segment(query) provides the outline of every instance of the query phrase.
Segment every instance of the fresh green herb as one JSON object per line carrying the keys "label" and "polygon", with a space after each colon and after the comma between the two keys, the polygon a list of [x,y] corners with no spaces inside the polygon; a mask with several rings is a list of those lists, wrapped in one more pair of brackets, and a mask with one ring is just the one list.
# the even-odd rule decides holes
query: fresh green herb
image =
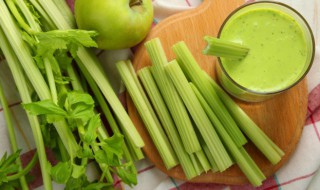
{"label": "fresh green herb", "polygon": [[230,58],[235,59],[242,59],[248,54],[249,50],[249,48],[241,44],[236,43],[213,37],[209,36],[205,36],[204,39],[207,43],[207,45],[203,51],[202,52],[203,54],[208,55],[214,55],[214,56]]}

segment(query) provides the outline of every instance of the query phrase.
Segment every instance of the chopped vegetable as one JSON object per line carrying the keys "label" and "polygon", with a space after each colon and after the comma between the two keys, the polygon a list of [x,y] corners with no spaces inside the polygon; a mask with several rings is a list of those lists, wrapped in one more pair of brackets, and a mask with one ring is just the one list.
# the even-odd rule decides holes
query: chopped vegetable
{"label": "chopped vegetable", "polygon": [[152,75],[149,66],[139,70],[138,75],[155,110],[169,139],[176,154],[178,158],[182,168],[187,178],[187,179],[191,179],[197,175],[197,174],[192,164],[191,158],[187,152],[184,148],[183,144],[175,125],[173,120],[165,103],[158,88],[157,89],[156,83]]}
{"label": "chopped vegetable", "polygon": [[146,96],[143,91],[140,90],[130,70],[128,67],[126,62],[120,60],[116,65],[121,77],[121,78],[125,85],[129,94],[133,101],[139,113],[139,114],[143,121],[158,151],[167,169],[169,169],[177,165],[178,163],[176,156],[162,128],[159,121],[155,116],[153,109],[148,105]]}
{"label": "chopped vegetable", "polygon": [[196,135],[191,121],[188,112],[185,107],[174,86],[171,81],[168,77],[165,72],[164,67],[167,63],[166,55],[165,54],[160,41],[158,38],[149,41],[145,43],[145,46],[150,58],[153,65],[151,69],[152,74],[160,91],[162,96],[175,123],[181,138],[186,151],[190,154],[201,150],[201,147]]}
{"label": "chopped vegetable", "polygon": [[[233,140],[226,131],[219,120],[203,97],[198,89],[191,83],[190,85],[195,93],[205,111],[213,125],[214,125],[217,132],[221,138],[225,146],[232,157],[239,166],[244,173],[248,178],[253,185],[257,186],[261,185],[261,183],[265,178],[265,177],[261,171],[256,165],[249,155],[245,152],[245,149],[240,148],[240,149],[237,147]],[[239,150],[241,149],[242,151]]]}
{"label": "chopped vegetable", "polygon": [[165,65],[166,73],[169,75],[172,81],[183,101],[195,123],[195,124],[208,147],[219,169],[219,171],[223,171],[230,167],[232,164],[231,158],[229,156],[221,141],[204,110],[203,109],[199,101],[193,91],[189,85],[186,77],[176,61],[175,60]]}
{"label": "chopped vegetable", "polygon": [[203,54],[208,55],[214,55],[214,56],[230,58],[235,59],[242,59],[248,54],[249,50],[249,48],[241,44],[232,42],[217,38],[209,36],[205,36],[204,39],[207,43],[207,45],[203,51],[202,52]]}
{"label": "chopped vegetable", "polygon": [[241,129],[250,139],[266,157],[272,164],[277,164],[281,159],[284,154],[284,152],[265,134],[252,120],[232,99],[214,80],[210,78],[210,77],[207,73],[203,72],[202,76],[211,84],[207,87],[214,89],[221,100],[225,105],[228,109],[228,110],[236,121]]}
{"label": "chopped vegetable", "polygon": [[190,80],[193,84],[194,83],[203,95],[205,99],[224,126],[229,134],[234,140],[238,147],[240,147],[246,143],[247,141],[245,137],[230,114],[225,106],[221,101],[215,91],[211,88],[208,87],[210,86],[209,82],[202,77],[202,70],[198,64],[188,48],[184,42],[180,42],[173,45],[173,50],[177,57],[178,62],[185,74]]}

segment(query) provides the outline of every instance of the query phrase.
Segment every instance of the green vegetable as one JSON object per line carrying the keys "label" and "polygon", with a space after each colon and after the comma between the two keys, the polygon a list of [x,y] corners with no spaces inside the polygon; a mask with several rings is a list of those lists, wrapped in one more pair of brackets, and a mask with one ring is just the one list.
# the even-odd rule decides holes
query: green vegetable
{"label": "green vegetable", "polygon": [[[0,27],[4,30],[1,36],[5,45],[0,47],[6,51],[5,56],[8,60],[8,64],[16,82],[24,107],[27,111],[39,154],[39,158],[45,189],[52,189],[51,179],[61,183],[66,183],[67,190],[76,180],[84,189],[111,186],[113,181],[112,173],[117,175],[130,186],[137,183],[136,176],[137,174],[130,156],[128,150],[124,153],[124,140],[121,134],[117,133],[110,137],[108,133],[103,129],[103,125],[95,109],[96,105],[91,95],[83,91],[87,86],[80,82],[74,69],[71,65],[73,59],[95,65],[89,72],[85,66],[81,68],[91,75],[94,70],[95,81],[105,96],[113,110],[118,122],[127,138],[133,143],[134,148],[143,146],[143,142],[119,100],[109,84],[98,63],[96,57],[83,47],[97,47],[93,39],[97,33],[90,31],[73,30],[56,7],[66,8],[66,4],[61,1],[29,1],[32,5],[22,0],[6,0],[6,3],[0,2]],[[86,176],[86,171],[88,160],[95,159],[100,167],[102,174],[100,179],[97,183],[89,182]],[[44,148],[44,139],[51,149],[58,149],[57,156],[61,161],[55,166],[49,168]],[[69,30],[57,30],[56,26],[61,26],[62,22]],[[31,101],[29,89],[37,92]],[[50,11],[46,10],[48,4],[51,5]],[[74,20],[69,14],[67,20]],[[56,11],[53,18],[51,12],[52,10]],[[56,21],[56,17],[63,18]],[[25,80],[24,72],[28,78]],[[110,121],[111,111],[108,116]],[[108,184],[104,183],[106,178]],[[122,159],[124,154],[126,159]]]}
{"label": "green vegetable", "polygon": [[[9,67],[11,71],[16,85],[20,95],[23,103],[28,103],[32,102],[31,97],[29,94],[28,86],[22,69],[20,65],[19,66],[19,61],[15,54],[6,37],[2,29],[0,29],[0,46],[6,58]],[[39,160],[41,168],[42,175],[44,187],[49,190],[52,189],[51,180],[50,176],[47,170],[47,158],[42,135],[38,118],[34,116],[27,114],[30,125],[35,141],[36,146],[39,156]],[[0,4],[1,6],[1,1]]]}
{"label": "green vegetable", "polygon": [[209,36],[205,36],[204,39],[207,43],[207,45],[205,48],[202,52],[203,54],[208,55],[212,55],[220,57],[225,57],[235,59],[242,59],[248,54],[249,50],[249,48],[244,46],[244,45],[228,41],[221,39],[216,38]]}
{"label": "green vegetable", "polygon": [[209,77],[204,71],[202,75],[206,81],[207,80],[210,84],[207,88],[211,88],[217,92],[217,94],[221,100],[228,109],[228,110],[236,121],[241,129],[250,139],[272,164],[277,164],[281,159],[284,154],[284,152],[265,134],[252,120],[232,99],[214,80]]}
{"label": "green vegetable", "polygon": [[173,50],[177,57],[178,62],[188,79],[199,89],[201,93],[212,109],[224,126],[229,134],[234,140],[238,147],[240,147],[246,143],[247,141],[245,137],[230,114],[225,106],[220,100],[217,94],[213,89],[208,87],[210,86],[209,81],[205,80],[202,76],[202,70],[198,64],[188,48],[184,42],[180,42],[173,45]]}
{"label": "green vegetable", "polygon": [[182,168],[187,178],[187,179],[191,179],[197,175],[196,171],[194,169],[190,156],[184,148],[183,144],[175,125],[173,120],[165,103],[158,88],[154,79],[152,75],[149,66],[139,70],[138,75],[154,108],[154,109],[158,116],[167,135],[176,154],[178,158]]}
{"label": "green vegetable", "polygon": [[167,169],[169,169],[177,165],[178,163],[176,156],[164,132],[160,123],[155,114],[149,103],[147,98],[143,91],[138,87],[137,82],[132,75],[131,71],[126,62],[120,60],[116,65],[121,77],[121,78],[125,85],[129,94],[133,101],[152,139]]}
{"label": "green vegetable", "polygon": [[145,46],[150,58],[153,65],[151,69],[152,74],[160,91],[163,98],[174,121],[179,133],[186,151],[190,154],[201,150],[200,144],[198,140],[188,113],[188,112],[183,103],[170,79],[165,72],[164,67],[167,63],[167,59],[159,39],[155,38],[145,43]]}
{"label": "green vegetable", "polygon": [[230,167],[232,164],[231,158],[230,158],[221,141],[204,110],[203,109],[199,101],[193,91],[191,87],[189,86],[188,81],[183,72],[175,60],[165,65],[166,73],[169,75],[173,83],[182,99],[198,129],[200,133],[208,147],[219,169],[219,171],[223,171]]}
{"label": "green vegetable", "polygon": [[[12,116],[11,111],[8,105],[1,82],[0,83],[0,101],[3,111],[4,116],[6,121],[7,127],[8,132],[11,146],[11,148],[13,152],[17,152],[18,151],[18,147],[16,137],[14,130],[14,127],[12,121]],[[21,176],[19,180],[20,180],[20,182],[22,189],[28,189],[26,178],[23,176]],[[20,173],[22,169],[22,164],[19,155],[16,159],[16,164],[18,165],[19,169]],[[0,42],[1,43],[1,39]],[[1,45],[0,46],[1,48]]]}
{"label": "green vegetable", "polygon": [[[130,138],[130,142],[133,142],[136,147],[143,147],[144,145],[143,141],[133,124],[124,108],[123,107],[117,96],[114,92],[107,78],[103,72],[100,63],[95,55],[89,50],[79,46],[77,53],[77,57],[75,58],[80,68],[86,69],[93,78],[96,83],[107,100],[119,121],[122,128],[124,134]],[[38,0],[39,3],[59,30],[65,30],[72,29],[72,27],[66,20],[61,12],[54,3],[50,0]]]}
{"label": "green vegetable", "polygon": [[250,157],[245,151],[243,148],[241,152],[240,150],[236,145],[233,140],[226,131],[225,129],[219,120],[205,100],[198,89],[191,83],[190,85],[200,102],[205,111],[213,125],[214,125],[217,132],[221,138],[228,151],[231,155],[232,157],[239,166],[240,168],[248,178],[253,185],[256,186],[260,186],[265,178],[265,177],[261,171]]}

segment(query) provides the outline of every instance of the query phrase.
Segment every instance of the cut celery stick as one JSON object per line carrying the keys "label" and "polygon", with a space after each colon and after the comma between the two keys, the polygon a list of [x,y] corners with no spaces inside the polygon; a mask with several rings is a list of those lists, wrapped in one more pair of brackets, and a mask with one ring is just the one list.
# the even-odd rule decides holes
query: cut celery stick
{"label": "cut celery stick", "polygon": [[126,62],[120,61],[116,63],[117,70],[119,71],[121,78],[125,85],[139,113],[156,147],[167,169],[169,169],[177,165],[178,161],[174,152],[163,130],[159,124],[160,122],[152,116],[156,114],[152,114],[153,110],[149,108],[147,103],[143,96],[130,72],[130,70],[127,66]]}
{"label": "cut celery stick", "polygon": [[211,168],[211,166],[203,150],[202,150],[200,151],[199,151],[195,153],[194,153],[205,172],[209,171]]}
{"label": "cut celery stick", "polygon": [[191,160],[188,153],[185,150],[181,139],[179,135],[173,120],[165,103],[161,95],[159,90],[156,85],[156,83],[153,78],[149,66],[139,70],[138,75],[145,89],[160,120],[174,149],[176,153],[182,168],[187,178],[190,179],[198,175],[197,174],[194,168]]}
{"label": "cut celery stick", "polygon": [[173,85],[171,81],[167,76],[164,69],[165,64],[167,64],[167,60],[166,56],[159,39],[155,38],[145,43],[145,46],[150,58],[153,65],[151,69],[152,74],[160,91],[163,98],[165,102],[168,107],[168,109],[171,114],[177,128],[183,143],[185,150],[190,154],[201,150],[201,147],[193,128],[193,126],[188,113],[182,101]]}
{"label": "cut celery stick", "polygon": [[265,134],[252,120],[232,99],[224,90],[220,88],[220,87],[207,73],[203,72],[202,76],[211,84],[207,87],[214,89],[217,93],[220,98],[226,106],[239,125],[241,129],[248,137],[266,157],[272,164],[277,164],[281,159],[284,154],[284,152]]}
{"label": "cut celery stick", "polygon": [[176,60],[173,60],[165,66],[166,73],[169,75],[173,83],[182,99],[198,129],[200,133],[208,147],[219,169],[219,171],[223,171],[232,165],[232,162],[228,154],[218,136],[208,117],[202,107],[199,101],[194,93],[185,76],[181,69]]}
{"label": "cut celery stick", "polygon": [[210,163],[211,167],[211,171],[214,173],[219,171],[219,170],[216,163],[215,162],[213,157],[207,145],[203,142],[204,143],[201,143],[203,150],[207,158]]}
{"label": "cut celery stick", "polygon": [[179,42],[173,46],[173,50],[177,57],[177,60],[181,67],[184,72],[187,76],[197,87],[203,95],[206,100],[209,104],[211,108],[215,113],[226,129],[227,131],[234,140],[238,147],[240,147],[246,143],[247,141],[245,137],[221,101],[220,102],[218,96],[212,88],[208,88],[209,82],[203,79],[202,74],[202,70],[192,55],[190,51],[184,42]]}
{"label": "cut celery stick", "polygon": [[[215,128],[232,157],[249,180],[254,186],[259,186],[265,178],[265,177],[261,171],[255,163],[245,151],[242,147],[238,148],[231,137],[229,135],[226,131],[217,117],[203,97],[200,92],[196,87],[196,86],[191,83],[190,84],[190,85],[208,116],[213,124],[214,124]],[[239,150],[241,149],[242,151]]]}
{"label": "cut celery stick", "polygon": [[198,157],[194,154],[190,154],[190,157],[193,164],[193,168],[194,167],[196,172],[198,176],[202,174],[204,171],[204,170],[201,164],[197,158]]}
{"label": "cut celery stick", "polygon": [[245,46],[240,44],[209,36],[205,36],[204,39],[207,43],[207,45],[203,51],[202,52],[203,54],[208,55],[212,55],[220,57],[224,57],[236,59],[241,59],[245,57],[248,53],[249,52],[249,48]]}

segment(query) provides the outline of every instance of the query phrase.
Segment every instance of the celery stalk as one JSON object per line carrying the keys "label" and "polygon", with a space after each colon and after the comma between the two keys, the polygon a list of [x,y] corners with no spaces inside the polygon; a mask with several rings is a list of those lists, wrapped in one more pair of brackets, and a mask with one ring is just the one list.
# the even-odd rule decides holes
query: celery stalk
{"label": "celery stalk", "polygon": [[219,85],[204,72],[203,72],[202,76],[209,82],[208,88],[211,88],[216,91],[219,97],[223,102],[228,109],[239,125],[241,129],[248,137],[266,157],[272,164],[277,164],[281,159],[284,154],[284,152],[265,134],[252,120],[232,99],[226,92],[221,89]]}
{"label": "celery stalk", "polygon": [[[215,128],[232,157],[236,162],[239,166],[240,168],[254,186],[258,186],[262,184],[261,183],[265,178],[265,177],[259,168],[245,151],[242,147],[238,148],[233,140],[229,135],[221,123],[204,98],[196,87],[196,86],[191,83],[190,85],[208,116],[213,124],[214,124]],[[239,150],[242,149],[242,151]]]}
{"label": "celery stalk", "polygon": [[155,113],[152,113],[153,111],[148,105],[144,96],[138,87],[127,65],[125,61],[119,61],[116,65],[122,79],[140,115],[158,151],[167,169],[169,169],[177,165],[178,163],[176,156],[162,128],[158,119],[154,117]]}
{"label": "celery stalk", "polygon": [[185,150],[190,154],[201,150],[200,144],[198,140],[191,121],[187,110],[185,107],[174,86],[168,77],[165,72],[164,67],[167,63],[167,59],[164,51],[161,44],[160,40],[156,38],[145,43],[145,46],[150,58],[153,65],[151,69],[152,74],[160,91],[162,96],[175,123],[183,143]]}
{"label": "celery stalk", "polygon": [[212,109],[221,121],[227,131],[230,135],[235,141],[238,147],[240,147],[246,143],[247,141],[245,137],[230,114],[227,109],[221,101],[216,93],[212,88],[208,88],[209,82],[202,78],[202,70],[192,55],[190,51],[184,42],[179,42],[173,46],[173,50],[177,57],[177,60],[182,69],[187,76],[197,87],[203,95],[206,100]]}
{"label": "celery stalk", "polygon": [[[79,65],[83,65],[82,69],[83,68],[87,70],[93,78],[99,87],[101,91],[107,100],[110,106],[121,123],[123,129],[130,139],[130,142],[133,142],[136,147],[143,147],[144,143],[138,132],[129,117],[111,86],[107,78],[103,72],[100,63],[96,57],[87,49],[83,48],[79,48],[77,53],[78,57],[76,60]],[[59,29],[63,30],[67,29],[71,29],[72,27],[64,17],[60,10],[57,7],[55,3],[51,0],[38,0],[39,3],[48,15],[53,22],[57,27]]]}
{"label": "celery stalk", "polygon": [[182,99],[198,129],[200,133],[208,147],[220,171],[223,171],[232,165],[232,162],[219,137],[206,114],[188,82],[188,81],[176,60],[171,61],[173,62],[168,63],[165,67],[166,72],[170,77],[173,83]]}
{"label": "celery stalk", "polygon": [[[99,88],[95,82],[94,81],[92,77],[89,73],[85,68],[80,68],[89,85],[100,106],[102,111],[106,117],[107,120],[111,128],[114,133],[120,133],[120,130],[114,118],[110,109]],[[135,160],[140,160],[144,158],[144,156],[141,149],[137,147],[131,146],[130,146],[132,143],[126,141],[130,140],[126,138],[129,136],[125,134],[125,140],[126,144],[123,145],[123,149],[126,159],[131,160],[131,155]],[[76,77],[76,74],[72,74],[72,75]],[[79,65],[79,67],[82,67],[82,65]],[[70,72],[75,72],[71,70]],[[129,145],[127,147],[126,143],[127,144]],[[129,150],[133,150],[132,151],[128,152],[130,151]],[[77,84],[74,85],[78,86]],[[131,152],[131,154],[130,156],[130,152]]]}
{"label": "celery stalk", "polygon": [[[26,82],[26,78],[24,77],[24,73],[22,69],[19,64],[19,61],[14,52],[12,47],[10,46],[9,42],[4,33],[0,27],[0,46],[6,58],[9,67],[20,95],[23,103],[28,103],[32,102],[31,98],[29,94],[28,86]],[[34,137],[37,150],[39,155],[39,159],[44,186],[44,188],[49,190],[52,189],[52,184],[50,175],[47,169],[47,160],[45,148],[41,131],[39,122],[37,117],[27,114],[31,129]],[[2,5],[0,0],[0,10]]]}
{"label": "celery stalk", "polygon": [[198,160],[205,172],[209,171],[211,168],[211,166],[203,150],[199,151],[195,153],[194,153]]}
{"label": "celery stalk", "polygon": [[204,39],[207,43],[207,45],[205,48],[202,52],[203,54],[208,55],[214,55],[214,56],[230,58],[237,59],[241,59],[245,57],[248,53],[249,52],[249,48],[245,46],[240,44],[209,36],[205,36]]}
{"label": "celery stalk", "polygon": [[202,174],[204,171],[204,170],[201,164],[197,158],[195,154],[190,154],[190,157],[193,164],[193,166],[198,176]]}
{"label": "celery stalk", "polygon": [[[37,93],[41,100],[51,99],[51,96],[49,88],[46,82],[41,73],[37,67],[31,54],[29,47],[22,38],[20,30],[16,24],[5,4],[3,1],[0,1],[0,9],[1,15],[0,20],[0,24],[12,48],[15,53],[32,85],[35,89]],[[77,143],[71,131],[67,126],[65,122],[58,122],[54,124],[58,133],[67,149],[70,154],[71,151],[72,155],[76,155],[76,150],[77,152],[78,147]]]}
{"label": "celery stalk", "polygon": [[[5,120],[7,125],[7,129],[11,146],[12,150],[12,152],[16,152],[18,151],[18,147],[16,137],[12,120],[12,116],[11,111],[8,104],[7,100],[5,96],[3,86],[0,81],[0,101],[2,108]],[[28,185],[25,176],[21,176],[19,179],[21,187],[24,190],[28,189]],[[22,163],[20,157],[18,157],[16,161],[16,163],[19,167],[19,172],[21,172],[23,168],[22,167]],[[0,38],[0,44],[1,42],[2,41]],[[0,45],[1,48],[1,44]]]}
{"label": "celery stalk", "polygon": [[149,66],[139,70],[138,75],[155,110],[159,118],[174,149],[176,153],[182,168],[187,178],[190,179],[196,176],[197,174],[195,171],[190,158],[189,155],[184,148],[183,144],[172,118],[160,92],[156,85],[156,83],[152,75]]}

